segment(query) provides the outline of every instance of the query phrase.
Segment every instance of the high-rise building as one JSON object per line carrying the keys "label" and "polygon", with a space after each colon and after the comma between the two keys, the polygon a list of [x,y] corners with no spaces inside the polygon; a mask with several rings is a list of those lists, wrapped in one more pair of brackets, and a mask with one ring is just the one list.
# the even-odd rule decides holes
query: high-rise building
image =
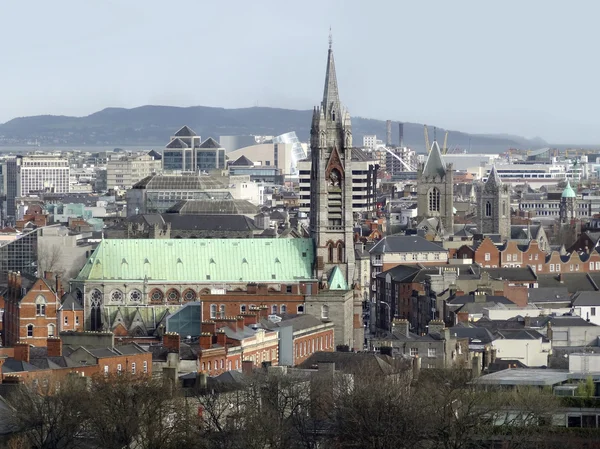
{"label": "high-rise building", "polygon": [[481,233],[488,234],[500,234],[504,240],[510,238],[511,221],[510,214],[510,192],[507,184],[503,183],[498,175],[495,167],[492,167],[488,178],[485,184],[479,187],[478,192],[479,214],[479,229]]}
{"label": "high-rise building", "polygon": [[418,221],[431,218],[438,218],[445,231],[449,233],[453,233],[454,216],[453,193],[453,166],[444,162],[438,143],[434,141],[428,157],[424,165],[419,168],[417,176]]}
{"label": "high-rise building", "polygon": [[16,160],[17,168],[17,196],[24,196],[28,195],[32,192],[38,192],[43,191],[57,193],[69,193],[70,171],[70,167],[68,159],[59,155],[30,155],[28,156],[18,156]]}

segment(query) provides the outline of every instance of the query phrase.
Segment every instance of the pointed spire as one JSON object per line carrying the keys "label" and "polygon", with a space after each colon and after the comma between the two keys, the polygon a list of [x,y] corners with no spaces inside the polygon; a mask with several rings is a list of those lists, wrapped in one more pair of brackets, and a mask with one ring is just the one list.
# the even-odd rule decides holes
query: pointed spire
{"label": "pointed spire", "polygon": [[422,175],[426,177],[434,177],[438,176],[441,177],[445,176],[446,170],[446,166],[441,154],[441,152],[437,141],[434,141],[431,147],[431,150],[424,166]]}
{"label": "pointed spire", "polygon": [[570,184],[570,183],[569,179],[565,188],[562,193],[561,197],[564,198],[575,198],[576,196],[576,194]]}
{"label": "pointed spire", "polygon": [[502,182],[499,176],[495,167],[495,165],[493,165],[491,170],[490,171],[489,175],[484,188],[484,191],[489,192],[494,192],[499,188],[502,183]]}
{"label": "pointed spire", "polygon": [[335,119],[341,118],[341,112],[337,81],[332,47],[332,38],[330,30],[328,56],[326,74],[323,98],[322,109],[326,117],[333,119],[333,115],[335,115]]}

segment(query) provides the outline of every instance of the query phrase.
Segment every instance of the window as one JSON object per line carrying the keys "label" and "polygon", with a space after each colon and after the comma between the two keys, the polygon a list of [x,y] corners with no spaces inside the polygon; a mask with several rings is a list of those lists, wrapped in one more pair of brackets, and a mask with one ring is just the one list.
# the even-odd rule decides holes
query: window
{"label": "window", "polygon": [[297,313],[299,314],[303,314],[304,312],[304,305],[298,305],[297,308]]}
{"label": "window", "polygon": [[210,317],[211,319],[215,319],[217,314],[217,305],[215,304],[211,304],[210,307]]}
{"label": "window", "polygon": [[338,263],[339,262],[343,262],[344,260],[344,247],[342,243],[338,243],[337,250]]}
{"label": "window", "polygon": [[541,264],[539,265],[538,266],[538,271],[542,271],[543,267]]}
{"label": "window", "polygon": [[321,315],[322,319],[329,319],[329,308],[327,305],[323,305],[321,308]]}
{"label": "window", "polygon": [[428,357],[436,357],[436,348],[428,348]]}
{"label": "window", "polygon": [[135,375],[136,373],[136,363],[134,362],[132,362],[131,367],[131,371],[132,375]]}
{"label": "window", "polygon": [[556,264],[556,272],[560,272],[561,270],[561,264]]}
{"label": "window", "polygon": [[109,373],[109,367],[108,365],[104,365],[104,374],[106,377]]}
{"label": "window", "polygon": [[600,262],[596,262],[595,265],[596,270],[600,270]]}
{"label": "window", "polygon": [[292,287],[291,285],[287,285],[286,288],[286,293],[292,293]]}
{"label": "window", "polygon": [[507,262],[510,262],[512,260],[512,256],[511,254],[507,254],[506,257]]}
{"label": "window", "polygon": [[410,355],[414,357],[417,356],[418,356],[419,352],[418,353],[418,348],[410,348]]}
{"label": "window", "polygon": [[148,363],[149,362],[145,361],[143,363],[143,371],[144,373],[148,373]]}
{"label": "window", "polygon": [[246,306],[247,305],[244,304],[240,305],[240,313],[246,313]]}
{"label": "window", "polygon": [[225,318],[225,306],[226,305],[222,304],[220,306],[220,318]]}
{"label": "window", "polygon": [[595,307],[591,307],[591,315],[594,316],[596,315],[596,309]]}
{"label": "window", "polygon": [[46,314],[46,301],[44,297],[42,296],[38,296],[36,300],[36,315],[39,316],[45,316]]}
{"label": "window", "polygon": [[281,314],[285,314],[287,311],[287,306],[284,304],[283,303],[280,307]]}
{"label": "window", "polygon": [[484,259],[486,260],[484,261],[490,261],[491,259],[491,254],[489,253],[485,253]]}
{"label": "window", "polygon": [[52,337],[55,336],[55,325],[53,324],[49,324],[48,327],[48,337]]}
{"label": "window", "polygon": [[572,264],[570,264],[570,271],[574,271],[574,265]]}
{"label": "window", "polygon": [[232,370],[232,362],[229,360],[227,363],[227,370],[230,371]]}
{"label": "window", "polygon": [[433,187],[428,193],[428,197],[429,211],[432,212],[439,212],[440,210],[440,190],[435,187]]}
{"label": "window", "polygon": [[412,256],[412,260],[416,260],[418,259],[418,255],[417,253],[413,253]]}
{"label": "window", "polygon": [[223,369],[224,367],[224,361],[222,358],[220,361],[220,368]]}
{"label": "window", "polygon": [[30,325],[27,325],[27,337],[33,337],[33,332],[34,326],[32,324],[28,324]]}
{"label": "window", "polygon": [[122,366],[121,364],[117,364],[117,374],[121,374],[122,370]]}
{"label": "window", "polygon": [[64,326],[68,326],[68,316],[65,315],[64,318],[63,323],[64,321]]}
{"label": "window", "polygon": [[272,305],[271,308],[271,313],[273,314],[277,314],[277,312],[278,306],[276,305]]}
{"label": "window", "polygon": [[80,322],[79,320],[79,316],[75,316],[75,325],[78,326]]}
{"label": "window", "polygon": [[554,264],[550,264],[549,266],[550,272],[554,272],[554,266],[555,268]]}
{"label": "window", "polygon": [[330,243],[328,245],[328,259],[329,263],[333,263],[335,261],[333,260],[334,254],[334,250],[333,245],[334,244]]}
{"label": "window", "polygon": [[214,364],[214,370],[217,371],[218,369],[218,363],[215,359]]}
{"label": "window", "polygon": [[434,253],[434,260],[440,260],[440,254],[438,253]]}
{"label": "window", "polygon": [[594,262],[590,262],[589,267],[590,270],[594,270]]}
{"label": "window", "polygon": [[485,213],[486,217],[491,217],[492,215],[492,205],[490,201],[487,201],[485,207]]}

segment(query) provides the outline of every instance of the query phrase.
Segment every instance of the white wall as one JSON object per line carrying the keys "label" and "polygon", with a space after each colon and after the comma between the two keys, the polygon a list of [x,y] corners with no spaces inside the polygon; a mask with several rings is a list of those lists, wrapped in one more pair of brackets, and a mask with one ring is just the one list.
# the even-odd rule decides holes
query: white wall
{"label": "white wall", "polygon": [[537,340],[524,340],[502,339],[497,339],[492,342],[492,346],[497,350],[497,358],[505,359],[518,360],[528,366],[548,366],[548,357],[550,349],[550,343],[543,343],[541,338]]}
{"label": "white wall", "polygon": [[483,315],[487,317],[492,320],[507,320],[513,318],[517,316],[522,316],[537,317],[541,315],[541,310],[531,306],[527,307],[514,307],[503,309],[497,309],[491,308],[483,310]]}
{"label": "white wall", "polygon": [[593,354],[589,353],[585,354],[578,353],[574,353],[569,355],[569,372],[573,373],[596,372],[600,372],[600,354]]}
{"label": "white wall", "polygon": [[579,306],[574,309],[576,314],[587,320],[588,319],[593,323],[600,326],[600,307],[584,306]]}

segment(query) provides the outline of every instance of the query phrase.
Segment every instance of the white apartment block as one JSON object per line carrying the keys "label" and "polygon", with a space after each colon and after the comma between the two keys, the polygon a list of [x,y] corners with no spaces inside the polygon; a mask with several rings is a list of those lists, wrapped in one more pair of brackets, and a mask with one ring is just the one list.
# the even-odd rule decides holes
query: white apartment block
{"label": "white apartment block", "polygon": [[162,161],[155,159],[150,153],[136,156],[129,156],[119,159],[109,161],[106,166],[107,186],[108,189],[114,189],[116,188],[125,190],[129,189],[135,184],[146,177],[154,173],[160,172],[162,165]]}
{"label": "white apartment block", "polygon": [[36,191],[47,191],[57,193],[69,193],[70,169],[68,158],[64,158],[60,155],[31,155],[29,156],[17,156],[17,163],[18,170],[17,181],[17,196],[25,196]]}
{"label": "white apartment block", "polygon": [[376,147],[377,143],[377,136],[375,135],[364,135],[363,138],[363,148],[368,148],[373,149]]}

